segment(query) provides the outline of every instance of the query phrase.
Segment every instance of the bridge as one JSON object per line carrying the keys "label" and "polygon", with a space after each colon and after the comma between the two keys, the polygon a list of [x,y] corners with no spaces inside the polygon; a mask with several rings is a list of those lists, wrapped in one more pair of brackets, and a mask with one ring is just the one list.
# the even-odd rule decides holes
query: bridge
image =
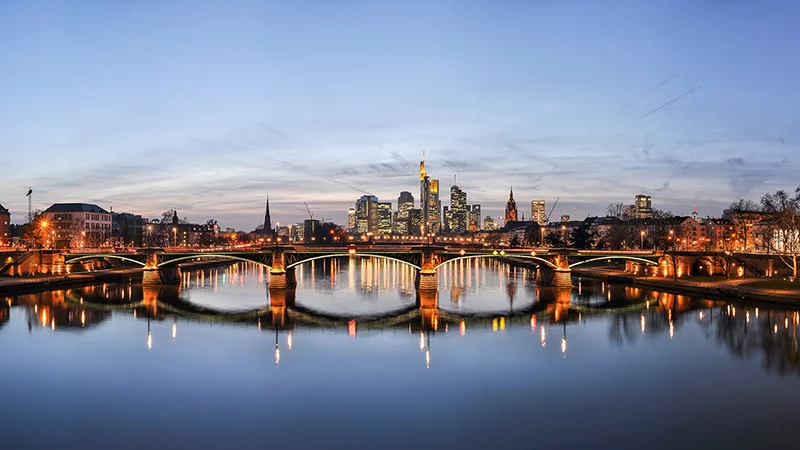
{"label": "bridge", "polygon": [[[16,274],[24,273],[21,265],[27,260],[29,272],[63,274],[94,270],[115,261],[141,266],[143,271],[142,284],[157,285],[180,282],[182,262],[217,259],[254,263],[269,269],[271,290],[288,290],[296,285],[295,269],[300,265],[311,261],[342,257],[360,258],[367,257],[392,260],[412,267],[416,272],[416,286],[419,291],[435,291],[437,287],[437,269],[450,262],[464,259],[495,258],[510,263],[536,267],[536,280],[542,284],[560,287],[570,287],[572,269],[599,263],[607,264],[614,261],[625,262],[627,272],[652,276],[690,276],[700,274],[707,275],[730,269],[721,267],[725,262],[720,260],[720,254],[712,252],[681,252],[668,255],[650,251],[620,251],[580,250],[564,248],[516,249],[498,249],[479,247],[455,247],[431,245],[390,245],[352,244],[348,246],[277,246],[241,249],[141,249],[130,252],[67,252],[59,251],[31,252],[18,256]],[[736,266],[738,276],[762,276],[774,273],[773,262],[769,255],[734,254],[727,263]],[[3,267],[15,267],[10,255]]]}
{"label": "bridge", "polygon": [[79,265],[99,261],[116,260],[143,267],[143,285],[154,285],[173,283],[180,281],[180,263],[208,259],[224,259],[258,264],[268,269],[270,274],[270,290],[282,290],[289,289],[296,285],[295,269],[300,265],[311,261],[342,257],[359,258],[369,257],[396,261],[414,268],[416,272],[416,288],[422,291],[437,291],[437,270],[445,264],[464,259],[497,258],[512,263],[536,266],[537,281],[547,285],[562,287],[571,287],[571,268],[582,265],[613,260],[626,260],[645,266],[658,266],[661,255],[650,252],[583,252],[572,249],[544,249],[534,250],[512,249],[466,248],[426,245],[413,246],[353,244],[347,247],[297,246],[275,246],[243,250],[186,251],[182,250],[145,249],[134,252],[120,253],[64,253],[56,264],[59,269],[69,272]]}

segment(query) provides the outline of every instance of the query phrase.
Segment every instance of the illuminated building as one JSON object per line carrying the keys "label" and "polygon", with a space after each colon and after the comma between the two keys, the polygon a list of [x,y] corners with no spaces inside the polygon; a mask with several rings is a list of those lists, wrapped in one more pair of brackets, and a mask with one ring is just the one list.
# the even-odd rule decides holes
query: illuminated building
{"label": "illuminated building", "polygon": [[408,235],[415,236],[421,235],[423,226],[422,213],[421,209],[415,209],[417,208],[409,210],[409,214],[408,225],[409,226]]}
{"label": "illuminated building", "polygon": [[409,220],[410,218],[410,212],[414,207],[414,197],[409,191],[402,191],[398,199],[398,208],[394,228],[395,232],[401,235],[405,235],[409,234],[409,230],[411,229]]}
{"label": "illuminated building", "polygon": [[8,243],[10,232],[10,212],[0,204],[0,246],[7,245]]}
{"label": "illuminated building", "polygon": [[355,210],[356,232],[360,234],[364,234],[369,232],[377,234],[378,230],[378,198],[373,195],[365,195],[356,201]]}
{"label": "illuminated building", "polygon": [[356,231],[356,210],[353,206],[348,210],[347,221],[348,219],[347,226],[347,231],[350,233],[355,233]]}
{"label": "illuminated building", "polygon": [[377,230],[378,234],[385,235],[391,234],[392,230],[392,206],[391,202],[377,202]]}
{"label": "illuminated building", "polygon": [[468,223],[467,198],[466,194],[455,182],[455,175],[454,178],[454,183],[450,189],[450,207],[445,216],[448,231],[455,234],[462,234],[467,231]]}
{"label": "illuminated building", "polygon": [[441,221],[441,205],[440,205],[438,180],[432,179],[425,173],[424,158],[420,163],[420,209],[422,212],[422,222],[424,227],[423,234],[438,234]]}
{"label": "illuminated building", "polygon": [[81,203],[56,203],[47,208],[41,215],[42,224],[48,224],[44,240],[50,242],[52,246],[59,248],[79,247],[82,241],[91,241],[92,246],[103,244],[111,236],[112,224],[112,214],[97,205]]}
{"label": "illuminated building", "polygon": [[634,207],[634,218],[645,219],[653,217],[653,213],[651,201],[651,197],[643,194],[639,194],[635,196]]}
{"label": "illuminated building", "polygon": [[513,197],[513,187],[510,191],[510,196],[507,202],[505,212],[505,223],[512,221],[517,221],[517,210],[515,201]]}
{"label": "illuminated building", "polygon": [[547,221],[547,217],[545,204],[545,200],[531,200],[531,214],[530,219],[536,222],[540,225],[545,225]]}
{"label": "illuminated building", "polygon": [[467,205],[468,217],[468,231],[479,231],[481,228],[481,205],[477,204],[472,205]]}
{"label": "illuminated building", "polygon": [[494,230],[496,229],[496,225],[492,217],[487,215],[484,219],[483,222],[483,229],[489,231]]}

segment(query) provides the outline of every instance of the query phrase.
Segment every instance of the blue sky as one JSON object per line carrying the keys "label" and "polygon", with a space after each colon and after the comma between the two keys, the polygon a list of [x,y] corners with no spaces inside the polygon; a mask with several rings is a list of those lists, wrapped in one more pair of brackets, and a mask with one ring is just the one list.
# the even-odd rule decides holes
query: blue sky
{"label": "blue sky", "polygon": [[[305,218],[305,200],[316,214],[344,223],[347,209],[364,192],[395,201],[401,189],[418,196],[418,162],[425,148],[428,168],[447,191],[455,172],[469,199],[494,216],[500,215],[511,184],[520,207],[536,197],[559,202],[554,214],[602,214],[609,202],[632,202],[635,193],[651,194],[655,207],[687,215],[695,202],[701,215],[718,215],[731,200],[800,185],[800,95],[799,2],[696,1],[640,2],[562,2],[442,1],[438,2],[101,0],[72,2],[11,0],[0,3],[0,203],[11,210],[14,222],[25,220],[27,186],[34,186],[34,208],[45,208],[54,202],[83,201],[154,217],[172,207],[194,222],[216,217],[222,225],[251,230],[262,220],[264,198],[269,191],[274,222],[289,223]],[[647,116],[653,110],[697,87],[695,91]]]}

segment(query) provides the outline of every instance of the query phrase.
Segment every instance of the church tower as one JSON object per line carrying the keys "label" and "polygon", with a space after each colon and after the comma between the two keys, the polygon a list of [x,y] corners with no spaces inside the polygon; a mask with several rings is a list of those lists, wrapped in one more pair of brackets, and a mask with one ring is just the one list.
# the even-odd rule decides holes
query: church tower
{"label": "church tower", "polygon": [[269,205],[269,198],[267,194],[265,215],[263,229],[263,233],[266,235],[273,235],[273,230],[271,224],[271,219]]}
{"label": "church tower", "polygon": [[513,197],[513,186],[510,191],[510,196],[507,202],[505,212],[505,224],[507,224],[511,221],[517,221],[517,210],[514,198]]}

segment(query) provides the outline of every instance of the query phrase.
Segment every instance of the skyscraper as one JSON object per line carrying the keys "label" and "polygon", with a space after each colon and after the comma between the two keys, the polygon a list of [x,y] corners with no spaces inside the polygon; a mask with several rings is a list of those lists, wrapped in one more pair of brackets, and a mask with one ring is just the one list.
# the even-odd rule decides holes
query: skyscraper
{"label": "skyscraper", "polygon": [[545,225],[547,221],[546,212],[545,200],[531,200],[531,213],[530,220],[535,221],[540,225]]}
{"label": "skyscraper", "polygon": [[653,218],[653,212],[651,202],[651,197],[647,195],[641,194],[635,195],[634,209],[634,213],[635,217],[640,219]]}
{"label": "skyscraper", "polygon": [[517,221],[517,210],[515,201],[513,197],[513,187],[510,191],[510,196],[507,202],[505,212],[505,223],[513,221]]}
{"label": "skyscraper", "polygon": [[378,198],[373,195],[365,195],[356,201],[355,210],[356,232],[360,234],[369,233],[378,233]]}
{"label": "skyscraper", "polygon": [[432,180],[425,172],[424,158],[420,163],[420,209],[422,213],[422,222],[424,226],[423,234],[433,233],[434,234],[438,233],[441,220],[441,207],[439,197],[439,193],[438,180]]}
{"label": "skyscraper", "polygon": [[409,211],[414,208],[414,197],[409,191],[402,191],[398,198],[398,208],[394,228],[397,233],[403,235],[409,234],[410,227],[409,222]]}
{"label": "skyscraper", "polygon": [[348,211],[348,220],[347,231],[350,233],[355,233],[356,231],[356,211],[355,207],[351,207]]}
{"label": "skyscraper", "polygon": [[469,213],[469,223],[468,227],[469,231],[477,231],[481,229],[481,204],[475,204],[473,205],[467,205],[467,210]]}
{"label": "skyscraper", "polygon": [[454,183],[451,187],[450,192],[450,205],[448,217],[445,218],[451,233],[462,234],[467,231],[468,221],[467,200],[467,196],[465,192],[461,190],[459,186],[455,182],[455,176],[454,178]]}
{"label": "skyscraper", "polygon": [[386,235],[391,234],[392,230],[392,206],[391,202],[377,202],[377,233],[382,235]]}

